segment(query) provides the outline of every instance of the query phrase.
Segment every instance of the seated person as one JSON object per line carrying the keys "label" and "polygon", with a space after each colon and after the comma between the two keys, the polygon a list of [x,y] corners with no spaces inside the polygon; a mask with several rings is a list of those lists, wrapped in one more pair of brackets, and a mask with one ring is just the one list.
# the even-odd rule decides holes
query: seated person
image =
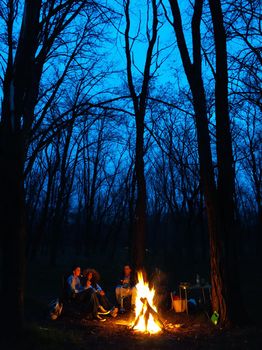
{"label": "seated person", "polygon": [[112,304],[108,299],[105,292],[98,283],[100,279],[100,276],[98,272],[94,269],[86,269],[83,274],[85,279],[84,284],[84,285],[89,286],[94,290],[97,295],[101,310],[106,313],[109,313],[112,317],[116,317],[119,309],[112,305]]}
{"label": "seated person", "polygon": [[74,299],[78,302],[86,304],[87,310],[91,312],[94,319],[98,319],[98,320],[102,321],[106,320],[99,315],[104,315],[105,313],[101,310],[99,310],[99,302],[96,294],[92,288],[87,284],[84,288],[82,285],[80,281],[79,277],[81,273],[81,270],[79,266],[74,266],[72,271],[72,275],[69,276],[67,280],[67,288],[69,297]]}
{"label": "seated person", "polygon": [[125,312],[125,310],[123,306],[123,299],[127,297],[131,297],[131,308],[132,312],[135,308],[136,294],[135,282],[130,265],[125,265],[123,269],[122,278],[120,281],[120,283],[116,288],[115,292],[117,301],[120,306],[120,312]]}

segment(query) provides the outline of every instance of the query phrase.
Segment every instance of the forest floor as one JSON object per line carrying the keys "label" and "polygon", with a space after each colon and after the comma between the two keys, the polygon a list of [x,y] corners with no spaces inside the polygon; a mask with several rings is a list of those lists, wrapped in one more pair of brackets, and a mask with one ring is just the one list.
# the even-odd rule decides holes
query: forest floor
{"label": "forest floor", "polygon": [[130,314],[124,315],[120,315],[115,318],[109,318],[104,322],[75,318],[64,316],[55,321],[42,320],[30,328],[27,332],[23,342],[19,344],[19,348],[43,350],[60,349],[82,350],[86,349],[103,350],[111,349],[118,350],[148,349],[152,350],[165,349],[190,350],[214,350],[230,349],[243,350],[254,350],[262,349],[262,327],[254,326],[224,330],[214,326],[204,314],[194,315],[177,315],[173,312],[169,310],[162,318],[166,325],[166,330],[160,334],[152,335],[138,333],[130,329]]}
{"label": "forest floor", "polygon": [[[28,275],[26,303],[27,329],[24,337],[16,346],[11,343],[0,345],[1,349],[52,350],[82,350],[86,349],[99,350],[131,350],[135,349],[156,350],[168,349],[183,350],[262,350],[262,324],[259,313],[261,289],[259,284],[255,282],[256,290],[249,289],[248,310],[252,312],[255,321],[249,325],[225,330],[213,325],[208,316],[204,313],[188,314],[177,314],[172,311],[166,311],[160,315],[166,326],[166,330],[162,334],[151,335],[138,333],[129,328],[132,321],[132,314],[119,315],[115,318],[108,317],[105,323],[83,318],[76,314],[72,316],[66,312],[56,321],[49,320],[47,310],[47,303],[55,297],[59,292],[61,282],[59,278],[65,270],[64,266],[54,270],[36,265]],[[261,278],[255,280],[261,282]]]}

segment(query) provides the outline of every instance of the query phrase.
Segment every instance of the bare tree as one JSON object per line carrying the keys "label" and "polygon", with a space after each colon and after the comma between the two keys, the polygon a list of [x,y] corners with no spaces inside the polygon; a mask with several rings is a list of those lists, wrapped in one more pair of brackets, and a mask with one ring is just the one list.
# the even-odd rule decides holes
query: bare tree
{"label": "bare tree", "polygon": [[184,33],[179,5],[177,0],[169,0],[174,20],[171,23],[174,29],[183,65],[192,94],[197,134],[201,181],[203,186],[207,211],[210,242],[211,275],[212,287],[212,299],[213,309],[219,311],[221,323],[225,323],[238,320],[240,298],[236,263],[234,263],[235,275],[232,277],[229,257],[233,252],[234,260],[236,256],[235,250],[236,240],[234,222],[235,209],[234,202],[234,180],[232,146],[228,102],[228,94],[227,85],[228,81],[226,39],[222,9],[219,1],[209,1],[214,31],[214,39],[216,50],[215,94],[216,112],[216,139],[218,166],[218,185],[216,186],[215,176],[213,166],[207,111],[207,105],[202,73],[201,33],[200,28],[203,6],[203,0],[195,0],[194,5],[194,10],[191,23],[193,50],[192,54],[193,60],[191,60]]}
{"label": "bare tree", "polygon": [[[14,27],[14,20],[18,10],[18,1],[6,1],[5,7],[1,13],[6,26],[8,52],[3,81],[3,96],[0,131],[1,179],[1,217],[3,244],[4,248],[3,253],[3,276],[5,288],[2,289],[6,319],[5,326],[7,331],[17,332],[22,329],[23,311],[24,272],[25,219],[24,196],[24,168],[27,152],[31,139],[32,126],[35,120],[35,108],[39,98],[40,84],[45,64],[61,46],[61,35],[75,19],[81,11],[96,7],[96,3],[89,4],[84,1],[76,1],[70,0],[62,2],[37,0],[33,2],[28,0],[24,1],[23,13],[17,46],[15,46],[13,31]],[[7,278],[11,274],[14,278]],[[14,47],[16,52],[13,57]]]}
{"label": "bare tree", "polygon": [[[144,128],[146,109],[148,98],[150,82],[151,78],[152,78],[151,67],[154,54],[154,48],[157,40],[158,20],[158,6],[156,0],[152,0],[150,4],[152,8],[152,28],[147,27],[147,39],[148,45],[146,53],[146,58],[143,73],[143,77],[141,90],[138,94],[134,81],[132,65],[132,44],[129,42],[136,39],[131,39],[130,28],[130,0],[125,0],[124,4],[126,24],[125,33],[125,50],[127,66],[127,77],[129,90],[132,100],[136,124],[136,142],[135,165],[136,193],[137,197],[136,199],[134,225],[133,244],[133,256],[136,267],[139,268],[143,266],[145,250],[146,218],[146,184],[144,168]],[[147,16],[150,16],[149,11]]]}

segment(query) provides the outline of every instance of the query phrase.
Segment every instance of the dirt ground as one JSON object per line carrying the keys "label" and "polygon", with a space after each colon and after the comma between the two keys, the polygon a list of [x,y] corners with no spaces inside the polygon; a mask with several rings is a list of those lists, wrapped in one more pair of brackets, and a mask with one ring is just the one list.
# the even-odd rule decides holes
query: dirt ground
{"label": "dirt ground", "polygon": [[[120,315],[115,318],[108,317],[105,322],[63,316],[59,319],[55,321],[43,321],[38,326],[42,336],[46,333],[48,339],[53,332],[61,341],[59,345],[64,349],[80,350],[85,349],[98,349],[104,350],[111,349],[118,350],[148,349],[152,350],[165,349],[190,350],[204,349],[217,350],[225,349],[248,350],[262,349],[262,329],[256,326],[241,328],[236,328],[229,330],[222,330],[212,324],[205,314],[194,315],[176,314],[172,311],[170,311],[161,316],[165,326],[165,330],[160,334],[153,335],[147,334],[142,334],[132,330],[130,324],[133,318],[130,314]],[[34,344],[31,337],[30,349],[34,349]],[[36,349],[41,349],[38,342]],[[60,347],[56,345],[56,350]]]}
{"label": "dirt ground", "polygon": [[[195,314],[177,314],[172,311],[166,311],[160,316],[165,325],[165,330],[160,334],[154,335],[137,333],[130,328],[133,318],[131,314],[120,315],[115,318],[108,317],[105,323],[88,319],[76,314],[73,316],[65,310],[61,317],[55,321],[49,320],[47,316],[47,303],[59,294],[60,282],[59,278],[66,269],[62,265],[60,269],[52,270],[38,265],[31,273],[35,277],[29,279],[26,302],[26,316],[28,327],[24,337],[18,344],[13,344],[11,338],[9,343],[0,344],[0,349],[53,350],[119,350],[143,350],[160,350],[164,349],[185,350],[258,350],[262,350],[262,323],[260,318],[261,310],[260,300],[257,295],[261,295],[261,277],[254,279],[257,283],[243,283],[248,289],[245,295],[249,295],[247,306],[247,310],[252,311],[250,320],[256,320],[250,325],[228,330],[224,330],[212,324],[209,318],[204,312]],[[254,285],[254,290],[250,288]]]}

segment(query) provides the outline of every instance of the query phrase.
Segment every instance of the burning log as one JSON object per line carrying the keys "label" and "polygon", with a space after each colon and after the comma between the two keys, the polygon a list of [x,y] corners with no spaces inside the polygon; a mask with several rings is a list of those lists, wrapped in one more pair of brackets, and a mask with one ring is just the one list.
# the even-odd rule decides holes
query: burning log
{"label": "burning log", "polygon": [[137,325],[138,325],[140,317],[144,317],[145,323],[145,327],[147,331],[147,329],[148,323],[150,315],[151,314],[154,320],[161,329],[162,330],[165,328],[163,323],[158,314],[151,306],[149,303],[147,298],[145,298],[141,297],[140,300],[143,304],[143,306],[132,327],[133,330]]}
{"label": "burning log", "polygon": [[148,315],[148,319],[150,314],[152,315],[155,321],[161,329],[164,329],[164,325],[161,319],[160,318],[158,313],[153,309],[149,303],[147,298],[140,298],[141,302],[145,305],[146,305]]}
{"label": "burning log", "polygon": [[158,314],[156,305],[154,304],[155,292],[154,287],[150,288],[148,282],[144,281],[143,274],[140,270],[138,273],[138,282],[136,285],[136,300],[135,304],[136,308],[136,315],[135,320],[132,324],[131,328],[137,331],[144,332],[152,334],[155,334],[163,330],[165,327]]}

